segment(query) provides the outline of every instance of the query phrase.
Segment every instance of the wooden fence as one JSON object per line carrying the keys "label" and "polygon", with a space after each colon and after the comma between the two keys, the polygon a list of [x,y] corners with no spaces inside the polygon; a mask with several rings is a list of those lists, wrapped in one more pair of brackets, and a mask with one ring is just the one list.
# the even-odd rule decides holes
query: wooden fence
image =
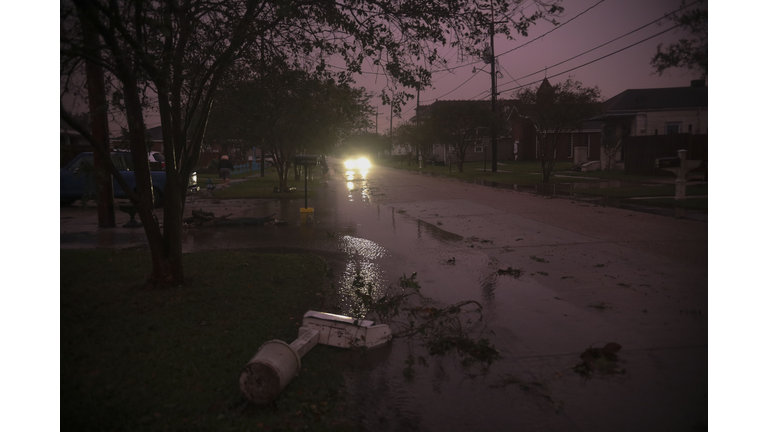
{"label": "wooden fence", "polygon": [[663,171],[655,168],[655,159],[663,157],[676,157],[678,150],[688,150],[687,160],[703,160],[702,167],[706,168],[708,157],[708,134],[685,134],[677,134],[629,137],[624,145],[623,151],[624,155],[625,174],[654,175],[670,175]]}

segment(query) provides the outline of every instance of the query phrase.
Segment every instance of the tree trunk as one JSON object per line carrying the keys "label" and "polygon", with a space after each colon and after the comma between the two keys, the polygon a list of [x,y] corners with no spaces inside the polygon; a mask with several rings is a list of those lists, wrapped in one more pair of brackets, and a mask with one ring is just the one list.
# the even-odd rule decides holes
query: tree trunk
{"label": "tree trunk", "polygon": [[[109,154],[109,132],[106,95],[103,70],[101,66],[91,61],[86,61],[85,66],[91,129],[91,132],[98,145]],[[98,227],[103,228],[112,228],[116,227],[115,218],[113,179],[108,167],[108,162],[103,159],[99,152],[94,152],[94,163],[98,194]],[[82,30],[85,49],[95,58],[99,58],[101,54],[99,48],[99,39],[98,34],[89,21],[80,14],[80,22]]]}
{"label": "tree trunk", "polygon": [[[135,172],[137,199],[132,199],[132,203],[136,208],[146,234],[151,255],[152,269],[147,283],[148,287],[156,287],[161,285],[176,286],[183,284],[183,274],[181,270],[181,254],[174,255],[170,251],[153,208],[154,203],[151,176],[145,138],[145,127],[137,80],[132,70],[131,60],[123,58],[125,68],[120,80],[123,84],[126,115],[128,123],[129,141]],[[179,217],[178,227],[171,222],[170,226],[164,226],[165,232],[181,231],[181,222]],[[166,178],[166,188],[174,186],[172,179]],[[170,215],[166,214],[166,220],[171,221]],[[167,113],[161,112],[161,117]],[[169,199],[169,204],[175,200]],[[170,210],[173,214],[173,204]],[[181,246],[179,241],[178,247],[179,251]],[[176,165],[173,161],[167,162]]]}

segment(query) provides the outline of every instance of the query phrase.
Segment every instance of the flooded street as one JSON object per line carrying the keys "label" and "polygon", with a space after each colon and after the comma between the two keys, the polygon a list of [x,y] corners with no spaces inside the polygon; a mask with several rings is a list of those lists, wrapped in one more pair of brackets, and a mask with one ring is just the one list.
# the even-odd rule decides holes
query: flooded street
{"label": "flooded street", "polygon": [[[274,214],[283,224],[188,231],[183,246],[185,253],[214,249],[306,249],[325,253],[333,267],[342,309],[348,309],[354,301],[352,281],[357,273],[379,290],[398,281],[398,277],[416,272],[423,294],[445,306],[463,300],[477,300],[483,307],[486,336],[502,355],[487,371],[463,368],[454,356],[432,357],[418,344],[399,339],[387,347],[339,352],[339,367],[344,368],[355,420],[367,431],[530,431],[684,431],[707,430],[707,223],[595,206],[566,199],[551,199],[511,190],[502,190],[374,167],[370,172],[333,173],[328,185],[309,204],[315,211],[310,221],[303,221],[298,210],[304,205],[303,194],[290,201],[257,201],[249,203],[242,216],[259,217]],[[617,373],[585,376],[574,371],[586,349],[613,343],[620,344]],[[127,242],[140,245],[143,232],[119,228],[92,233],[62,232],[62,248],[94,243]],[[413,379],[403,374],[409,355],[424,359],[414,366]],[[231,203],[222,201],[216,214],[228,214]],[[519,278],[503,272],[509,268],[522,270]],[[311,365],[311,351],[304,360]]]}

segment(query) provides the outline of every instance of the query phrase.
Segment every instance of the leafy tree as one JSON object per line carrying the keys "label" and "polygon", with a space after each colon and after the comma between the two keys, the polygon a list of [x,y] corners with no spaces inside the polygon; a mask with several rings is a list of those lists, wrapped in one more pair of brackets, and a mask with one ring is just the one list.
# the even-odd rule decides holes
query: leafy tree
{"label": "leafy tree", "polygon": [[431,131],[425,120],[420,119],[419,123],[405,123],[397,127],[394,134],[394,139],[397,144],[405,147],[408,151],[406,156],[408,165],[410,165],[414,156],[418,158],[419,155],[425,155],[431,153],[434,146],[435,138],[431,133]]}
{"label": "leafy tree", "polygon": [[281,190],[286,190],[288,175],[294,156],[298,154],[328,153],[340,139],[363,125],[371,109],[368,103],[370,96],[361,89],[353,88],[348,84],[340,83],[322,74],[311,74],[305,71],[286,68],[253,80],[236,82],[220,92],[215,100],[210,119],[211,135],[219,139],[260,142],[260,147],[274,156]]}
{"label": "leafy tree", "polygon": [[660,43],[657,47],[657,52],[652,59],[651,64],[659,75],[669,68],[682,67],[692,70],[700,71],[705,77],[708,72],[708,21],[707,0],[682,0],[680,8],[686,8],[670,16],[669,19],[689,33],[690,37],[682,38],[677,42],[666,46]]}
{"label": "leafy tree", "polygon": [[[108,161],[108,168],[136,208],[146,233],[152,258],[150,285],[184,283],[181,255],[182,220],[189,175],[197,165],[215,95],[233,67],[252,59],[279,59],[324,71],[326,57],[341,58],[346,64],[346,70],[339,75],[342,82],[350,82],[352,75],[361,71],[364,60],[380,68],[392,85],[405,89],[429,84],[431,64],[446,63],[436,47],[449,45],[465,53],[477,53],[476,46],[485,41],[492,18],[489,3],[493,3],[496,16],[515,16],[508,24],[496,25],[496,32],[510,36],[515,32],[525,35],[529,26],[539,20],[552,21],[562,10],[558,0],[533,0],[533,7],[523,7],[520,1],[498,0],[449,0],[437,2],[390,0],[341,0],[334,2],[309,0],[62,0],[60,10],[61,75],[65,75],[76,69],[71,65],[87,60],[101,65],[108,81],[118,88],[111,99],[123,109],[137,182],[136,191],[131,190],[114,166]],[[165,210],[162,225],[153,210],[153,190],[145,139],[145,115],[149,109],[156,109],[161,121],[166,160]],[[99,40],[99,52],[87,49],[78,26],[78,15],[95,29]],[[62,103],[61,118],[94,144],[95,151],[108,160],[107,150],[97,147],[93,135],[77,125]],[[411,96],[403,91],[394,94],[393,102],[400,102]]]}
{"label": "leafy tree", "polygon": [[487,106],[482,102],[460,101],[439,101],[432,104],[427,122],[434,140],[450,147],[456,155],[459,172],[463,172],[463,165],[469,148],[474,146],[485,137],[490,136],[490,130],[493,126],[496,118]]}
{"label": "leafy tree", "polygon": [[415,150],[414,143],[415,145],[415,140],[414,136],[416,132],[415,129],[415,125],[408,123],[404,123],[395,127],[392,134],[393,144],[403,147],[406,151],[406,154],[397,157],[403,157],[407,160],[407,164],[411,165],[411,156]]}
{"label": "leafy tree", "polygon": [[554,167],[557,148],[562,144],[569,134],[579,130],[581,123],[599,114],[603,108],[600,102],[600,90],[596,87],[584,87],[581,82],[570,79],[553,86],[545,79],[536,91],[530,88],[521,89],[517,94],[517,99],[521,102],[520,115],[527,120],[531,121],[536,131],[537,147],[537,158],[541,160],[542,172],[542,183],[548,183],[551,172]]}

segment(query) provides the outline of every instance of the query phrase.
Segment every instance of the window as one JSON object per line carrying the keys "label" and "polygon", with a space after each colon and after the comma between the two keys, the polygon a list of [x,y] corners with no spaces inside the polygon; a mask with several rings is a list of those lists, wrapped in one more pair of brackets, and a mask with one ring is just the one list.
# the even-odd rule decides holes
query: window
{"label": "window", "polygon": [[682,124],[681,122],[667,122],[669,123],[665,123],[665,133],[668,134],[677,134],[681,132],[681,128]]}
{"label": "window", "polygon": [[484,151],[484,146],[474,146],[474,152],[477,153],[483,153]]}

